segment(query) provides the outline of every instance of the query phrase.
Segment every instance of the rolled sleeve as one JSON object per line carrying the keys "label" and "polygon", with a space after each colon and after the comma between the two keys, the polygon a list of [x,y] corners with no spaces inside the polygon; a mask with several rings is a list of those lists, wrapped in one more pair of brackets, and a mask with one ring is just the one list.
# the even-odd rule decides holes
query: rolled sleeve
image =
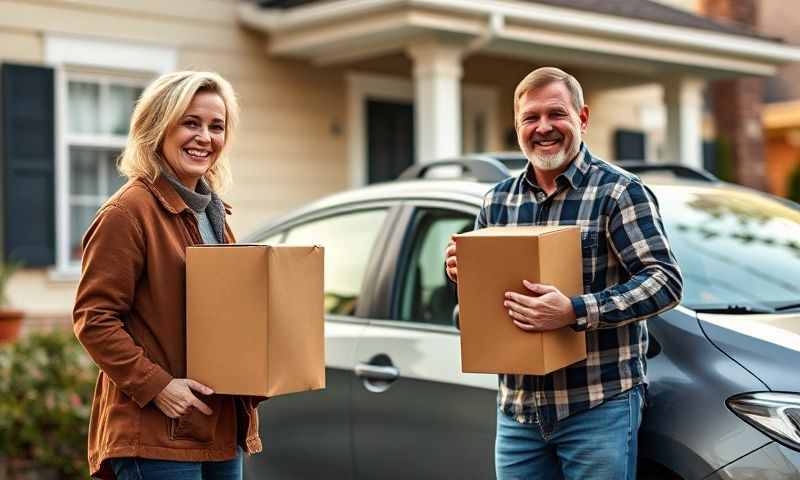
{"label": "rolled sleeve", "polygon": [[640,182],[632,180],[620,189],[619,196],[608,217],[607,239],[612,253],[616,256],[629,275],[629,280],[599,292],[580,296],[578,301],[572,301],[578,317],[578,309],[586,319],[577,325],[585,324],[587,329],[598,328],[612,328],[651,317],[676,306],[682,297],[683,280],[676,259],[671,251],[655,200]]}

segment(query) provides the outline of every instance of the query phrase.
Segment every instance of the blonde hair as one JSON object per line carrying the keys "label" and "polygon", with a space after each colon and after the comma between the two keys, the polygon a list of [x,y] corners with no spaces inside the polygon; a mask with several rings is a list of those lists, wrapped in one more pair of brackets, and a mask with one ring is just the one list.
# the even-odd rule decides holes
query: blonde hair
{"label": "blonde hair", "polygon": [[187,110],[195,94],[199,92],[213,92],[220,96],[226,108],[225,131],[225,144],[216,161],[203,177],[213,191],[222,192],[232,181],[229,160],[226,153],[238,122],[239,109],[235,93],[230,83],[215,72],[180,71],[164,75],[155,80],[144,90],[133,111],[127,143],[118,161],[118,168],[121,174],[131,179],[141,177],[154,181],[160,173],[162,163],[166,164],[160,153],[166,132],[176,124]]}
{"label": "blonde hair", "polygon": [[576,112],[580,112],[584,104],[584,100],[582,87],[575,77],[556,67],[542,67],[532,71],[520,81],[515,90],[514,95],[514,105],[515,125],[518,112],[520,98],[528,91],[546,86],[554,82],[562,81],[571,94],[572,104]]}

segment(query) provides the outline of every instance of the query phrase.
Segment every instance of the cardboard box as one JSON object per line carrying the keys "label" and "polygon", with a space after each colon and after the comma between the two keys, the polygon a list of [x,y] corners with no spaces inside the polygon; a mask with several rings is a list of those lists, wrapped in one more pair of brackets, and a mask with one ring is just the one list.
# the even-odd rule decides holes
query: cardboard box
{"label": "cardboard box", "polygon": [[568,327],[557,330],[538,333],[526,332],[515,326],[503,304],[506,290],[531,295],[521,280],[552,285],[569,297],[583,293],[581,240],[579,227],[570,226],[537,226],[533,227],[492,227],[455,236],[458,264],[458,290],[461,339],[462,371],[476,373],[508,373],[541,375],[557,370],[586,358],[585,334]]}
{"label": "cardboard box", "polygon": [[187,319],[186,329],[187,347],[187,376],[211,387],[216,393],[244,395],[271,396],[325,388],[325,357],[323,293],[323,248],[319,246],[239,245],[189,246],[186,257]]}

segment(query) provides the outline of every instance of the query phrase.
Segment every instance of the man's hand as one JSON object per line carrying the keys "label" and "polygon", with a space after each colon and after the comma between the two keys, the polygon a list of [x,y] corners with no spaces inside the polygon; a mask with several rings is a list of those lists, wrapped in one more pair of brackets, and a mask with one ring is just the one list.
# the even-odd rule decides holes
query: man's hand
{"label": "man's hand", "polygon": [[508,313],[516,326],[525,331],[544,331],[558,329],[576,323],[576,317],[570,299],[553,286],[532,283],[523,279],[523,285],[534,295],[530,296],[512,292],[505,292],[504,306],[508,309]]}
{"label": "man's hand", "polygon": [[212,389],[191,379],[173,379],[154,399],[155,404],[164,414],[170,418],[177,418],[186,414],[192,406],[197,409],[205,415],[211,415],[213,412],[209,407],[195,396],[192,390],[208,395],[214,394]]}
{"label": "man's hand", "polygon": [[454,282],[458,282],[457,273],[456,245],[452,235],[445,252],[445,259],[446,273],[449,278]]}

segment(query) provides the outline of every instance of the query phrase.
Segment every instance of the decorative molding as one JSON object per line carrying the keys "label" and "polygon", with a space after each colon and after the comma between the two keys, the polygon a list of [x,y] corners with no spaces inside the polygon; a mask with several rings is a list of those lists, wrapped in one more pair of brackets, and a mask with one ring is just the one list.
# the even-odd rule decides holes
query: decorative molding
{"label": "decorative molding", "polygon": [[85,37],[71,37],[55,35],[45,35],[45,62],[53,66],[72,65],[95,67],[133,71],[151,72],[162,74],[175,70],[177,63],[177,49],[170,47],[104,40]]}

